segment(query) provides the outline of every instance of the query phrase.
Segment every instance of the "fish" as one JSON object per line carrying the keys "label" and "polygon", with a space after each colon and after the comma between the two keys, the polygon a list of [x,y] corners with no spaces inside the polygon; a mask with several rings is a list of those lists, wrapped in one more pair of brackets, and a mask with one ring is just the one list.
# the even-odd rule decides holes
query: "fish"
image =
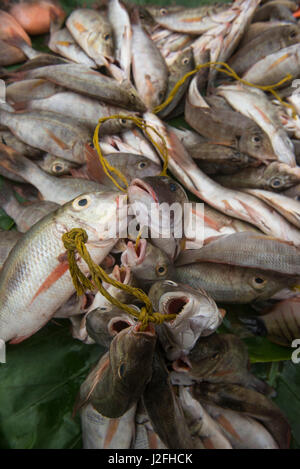
{"label": "fish", "polygon": [[51,19],[55,14],[62,22],[66,15],[62,7],[58,1],[54,0],[22,0],[17,2],[13,1],[9,2],[8,10],[10,13],[24,29],[28,34],[33,35],[45,34],[49,31]]}
{"label": "fish", "polygon": [[238,303],[242,304],[267,299],[282,289],[296,284],[296,279],[293,277],[284,276],[277,273],[237,266],[204,262],[192,264],[176,267],[174,275],[170,278],[177,282],[186,283],[196,289],[200,288],[205,290],[216,302],[229,303]]}
{"label": "fish", "polygon": [[135,15],[132,19],[132,39],[131,46],[132,68],[134,82],[137,90],[147,108],[150,110],[162,103],[165,96],[168,84],[168,69],[165,61],[159,50],[145,31]]}
{"label": "fish", "polygon": [[56,94],[57,92],[62,91],[61,87],[55,84],[43,79],[33,79],[31,80],[23,80],[14,82],[10,84],[6,87],[6,98],[7,102],[13,106],[17,104],[18,105],[30,100],[36,100],[48,98]]}
{"label": "fish", "polygon": [[96,191],[109,192],[110,189],[98,183],[84,179],[64,177],[58,178],[44,172],[38,165],[12,150],[9,151],[0,144],[0,166],[2,166],[6,169],[17,174],[22,174],[22,177],[36,187],[39,191],[43,199],[61,205],[71,200],[84,192],[91,192]]}
{"label": "fish", "polygon": [[48,153],[44,155],[42,160],[37,161],[38,166],[45,172],[53,176],[60,176],[67,175],[71,174],[71,170],[78,167],[78,165],[62,158],[57,157]]}
{"label": "fish", "polygon": [[278,194],[270,191],[266,191],[259,189],[244,189],[249,193],[259,198],[268,204],[276,210],[283,216],[299,229],[300,227],[300,203],[298,200],[294,200],[287,196],[282,194]]}
{"label": "fish", "polygon": [[91,338],[98,344],[107,349],[109,349],[110,344],[114,336],[122,330],[135,325],[135,318],[116,307],[108,306],[101,306],[89,312],[86,316],[86,329],[89,336]]}
{"label": "fish", "polygon": [[298,201],[300,201],[300,184],[298,184],[283,192],[283,194]]}
{"label": "fish", "polygon": [[263,21],[271,19],[271,20],[275,19],[282,20],[290,22],[296,22],[292,14],[292,11],[295,11],[295,7],[297,9],[295,2],[288,1],[284,2],[281,0],[279,1],[271,1],[257,9],[253,19],[254,22],[259,21]]}
{"label": "fish", "polygon": [[66,20],[66,26],[73,37],[90,58],[92,58],[98,66],[102,66],[106,64],[106,61],[112,61],[114,57],[113,35],[111,26],[107,19],[102,14],[97,11],[90,9],[79,8],[73,11]]}
{"label": "fish", "polygon": [[130,80],[131,66],[131,53],[132,31],[129,15],[124,5],[117,0],[110,0],[108,4],[108,18],[112,28],[113,32],[114,41],[115,49],[115,57],[124,73],[125,78]]}
{"label": "fish", "polygon": [[[257,168],[247,168],[240,170],[234,174],[226,175],[216,175],[215,180],[224,186],[237,189],[244,188],[262,189],[279,192],[283,191],[299,183],[300,181],[300,171],[299,167],[292,167],[284,163],[274,161],[267,165],[261,165]],[[192,152],[190,151],[191,156],[193,156]]]}
{"label": "fish", "polygon": [[[185,119],[191,126],[195,130],[205,137],[209,139],[211,143],[216,143],[223,145],[237,148],[240,152],[245,153],[252,157],[262,161],[267,161],[276,159],[269,137],[262,129],[248,118],[245,120],[237,107],[237,111],[221,109],[220,107],[214,108],[204,107],[202,101],[199,107],[197,102],[191,100],[191,90],[186,97],[185,112]],[[190,91],[192,88],[193,80],[190,86]]]}
{"label": "fish", "polygon": [[233,178],[231,174],[239,174],[242,169],[251,166],[256,166],[258,163],[256,159],[247,154],[240,151],[236,148],[219,144],[207,142],[203,142],[196,145],[188,147],[188,151],[191,156],[196,162],[196,163],[206,174],[230,174],[230,179]]}
{"label": "fish", "polygon": [[254,120],[269,137],[274,151],[279,162],[286,163],[293,167],[296,166],[296,162],[294,152],[293,145],[287,134],[282,127],[276,114],[274,106],[270,102],[263,91],[256,88],[247,87],[239,83],[237,84],[229,85],[225,85],[218,87],[217,94],[223,96],[229,103],[232,107],[238,110],[244,115]]}
{"label": "fish", "polygon": [[[178,81],[194,68],[193,52],[191,47],[184,48],[186,49],[176,51],[166,58],[166,62],[169,70],[168,84],[166,92],[166,97],[168,97]],[[187,89],[189,84],[188,78],[180,88],[169,104],[165,108],[160,111],[159,116],[163,118],[167,117],[177,106],[184,95]]]}
{"label": "fish", "polygon": [[291,347],[293,340],[299,338],[300,326],[300,300],[298,296],[278,302],[265,313],[259,316],[240,316],[240,321],[255,335],[266,337],[271,341],[282,346]]}
{"label": "fish", "polygon": [[90,129],[84,126],[81,122],[70,117],[43,111],[32,111],[21,113],[14,113],[5,111],[0,109],[0,124],[5,124],[14,135],[28,145],[29,145],[54,155],[77,163],[85,163],[85,144],[90,143],[92,135]]}
{"label": "fish", "polygon": [[99,362],[80,387],[80,401],[76,407],[77,409],[89,403],[103,416],[111,418],[119,418],[133,406],[137,403],[152,375],[152,365],[156,341],[156,336],[154,327],[150,324],[144,331],[140,331],[141,323],[140,323],[122,330],[114,337],[110,345],[109,351],[101,358]]}
{"label": "fish", "polygon": [[170,382],[169,374],[159,348],[158,347],[154,355],[152,376],[143,393],[142,400],[144,406],[148,414],[154,430],[160,439],[168,449],[191,449],[203,446],[195,444],[192,438],[187,424],[185,420],[182,408],[173,388]]}
{"label": "fish", "polygon": [[259,85],[267,85],[279,82],[289,74],[296,79],[299,74],[300,52],[299,43],[282,49],[278,51],[268,55],[257,62],[249,68],[247,72],[243,75],[243,79],[252,83]]}
{"label": "fish", "polygon": [[179,128],[172,126],[168,124],[167,128],[175,134],[187,150],[191,150],[189,149],[195,147],[205,142],[207,142],[206,138],[201,136],[199,133],[193,130],[184,128]]}
{"label": "fish", "polygon": [[127,449],[131,447],[131,443],[135,440],[135,422],[136,406],[132,407],[119,418],[108,418],[102,415],[94,408],[92,404],[88,404],[82,408],[80,412],[82,437],[84,449]]}
{"label": "fish", "polygon": [[244,231],[217,237],[201,248],[196,250],[187,250],[182,252],[176,260],[176,266],[186,265],[194,263],[208,262],[240,266],[251,268],[260,269],[291,276],[298,277],[300,274],[300,266],[299,249],[290,244],[275,238],[258,233]]}
{"label": "fish", "polygon": [[134,276],[137,280],[139,284],[143,285],[144,287],[149,286],[157,280],[169,278],[172,274],[173,270],[173,266],[167,255],[161,250],[153,245],[145,239],[141,238],[136,248],[132,241],[128,241],[126,249],[123,252],[121,256],[121,262],[124,267],[129,267]]}
{"label": "fish", "polygon": [[217,424],[199,402],[193,397],[190,388],[183,386],[179,386],[179,397],[189,429],[194,440],[199,440],[200,445],[207,449],[232,449],[231,445],[220,429]]}
{"label": "fish", "polygon": [[184,209],[184,205],[188,202],[188,198],[184,188],[173,179],[165,176],[150,176],[142,179],[138,178],[133,179],[128,189],[128,195],[132,210],[140,227],[146,227],[150,234],[152,243],[164,251],[172,259],[176,258],[180,249],[181,241],[183,237]]}
{"label": "fish", "polygon": [[[274,211],[271,211],[266,204],[257,204],[258,199],[252,197],[246,199],[244,193],[239,191],[233,190],[220,186],[199,169],[174,133],[170,130],[166,128],[162,121],[156,116],[148,112],[144,116],[145,121],[162,134],[165,139],[168,151],[168,166],[171,172],[183,186],[205,202],[227,215],[234,217],[247,222],[257,227],[266,234],[271,235],[284,240],[293,242],[295,245],[299,245],[299,231],[297,230],[282,217]],[[158,138],[151,129],[150,131],[151,137],[159,144]]]}
{"label": "fish", "polygon": [[150,420],[148,415],[141,401],[139,401],[135,418],[135,438],[131,449],[167,449],[156,433],[154,432],[153,427]]}
{"label": "fish", "polygon": [[0,130],[0,142],[27,157],[34,159],[41,157],[42,153],[42,151],[38,149],[26,144],[19,139],[15,136],[8,130]]}
{"label": "fish", "polygon": [[9,38],[17,36],[18,37],[22,37],[25,42],[29,45],[31,45],[31,41],[30,38],[19,23],[15,19],[15,18],[8,13],[4,11],[0,10],[0,53],[0,65],[5,66],[13,65],[24,61],[26,58],[23,52],[19,49],[15,47],[10,45],[5,41]]}
{"label": "fish", "polygon": [[152,161],[157,164],[161,164],[161,161],[151,143],[147,140],[139,129],[133,127],[133,129],[126,131],[122,133],[122,140],[127,144],[131,145],[134,150],[134,153],[142,155],[146,157]]}
{"label": "fish", "polygon": [[168,359],[173,360],[177,359],[182,354],[188,354],[194,347],[200,336],[204,337],[211,334],[219,327],[223,320],[223,316],[214,301],[204,290],[198,289],[196,290],[186,285],[179,284],[170,280],[164,280],[156,282],[152,285],[148,293],[150,299],[155,310],[162,314],[176,314],[176,318],[170,321],[164,323],[157,328],[158,335],[167,355]]}
{"label": "fish", "polygon": [[[19,343],[32,335],[51,319],[56,310],[74,293],[75,289],[69,272],[66,251],[61,238],[63,234],[74,228],[84,228],[88,236],[87,248],[95,263],[101,263],[118,239],[112,237],[111,225],[118,215],[121,229],[127,221],[122,218],[122,210],[127,196],[121,197],[118,192],[93,192],[81,195],[45,217],[37,223],[28,231],[11,251],[0,274],[0,294],[1,298],[0,319],[0,337],[4,342]],[[83,272],[88,273],[87,265],[81,261],[79,265]]]}
{"label": "fish", "polygon": [[47,200],[45,201],[40,201],[26,205],[21,205],[16,198],[10,185],[3,181],[0,190],[0,205],[5,211],[14,221],[19,232],[24,233],[45,216],[59,208],[58,204]]}
{"label": "fish", "polygon": [[[269,28],[261,34],[257,35],[249,41],[244,46],[239,48],[237,52],[232,56],[228,63],[235,71],[240,77],[247,72],[254,65],[269,55],[277,52],[284,48],[298,43],[300,39],[300,30],[298,26],[293,24],[282,24]],[[276,80],[272,78],[272,79],[268,84],[275,82]]]}
{"label": "fish", "polygon": [[243,341],[233,334],[214,334],[207,337],[201,337],[191,351],[187,355],[183,355],[174,362],[172,364],[173,369],[178,372],[188,373],[186,374],[197,382],[222,383],[230,383],[239,385],[256,391],[263,394],[272,394],[273,390],[271,387],[251,374],[248,369],[249,359],[247,349]]}
{"label": "fish", "polygon": [[144,112],[145,106],[132,84],[128,81],[124,80],[121,84],[116,80],[104,75],[81,64],[62,64],[60,65],[53,65],[37,68],[26,72],[25,78],[44,78],[61,86],[81,94],[106,102],[107,104],[119,106],[131,110]]}
{"label": "fish", "polygon": [[[136,114],[115,106],[110,106],[90,98],[71,91],[65,91],[63,90],[45,98],[29,100],[23,103],[22,111],[39,111],[50,112],[75,119],[81,122],[92,131],[97,125],[100,118],[112,116],[119,114],[123,116],[135,116]],[[100,131],[101,134],[110,133],[118,133],[134,126],[131,121],[121,118],[111,120],[102,124]],[[21,110],[20,105],[17,110]]]}
{"label": "fish", "polygon": [[15,245],[22,237],[22,233],[16,230],[0,230],[0,272],[10,252]]}
{"label": "fish", "polygon": [[239,414],[241,413],[229,409],[225,409],[215,405],[204,403],[203,407],[217,424],[234,449],[279,449],[274,439],[264,426],[254,419],[245,415]]}
{"label": "fish", "polygon": [[273,437],[278,445],[281,449],[287,449],[290,443],[291,433],[290,427],[285,417],[276,405],[262,394],[251,389],[247,389],[241,386],[233,384],[215,384],[202,382],[194,387],[194,396],[204,402],[215,404],[226,409],[228,408],[232,410],[237,411],[241,414],[253,417],[262,423]]}
{"label": "fish", "polygon": [[155,21],[162,26],[173,31],[198,35],[202,34],[220,23],[224,23],[232,21],[235,17],[237,13],[226,5],[218,4],[216,5],[205,5],[193,8],[186,8],[173,11],[164,7],[159,9],[154,16]]}
{"label": "fish", "polygon": [[95,61],[87,55],[77,43],[67,28],[60,29],[60,23],[58,26],[53,22],[51,23],[50,32],[51,32],[48,44],[49,49],[55,53],[60,55],[76,63],[83,64],[91,68],[96,69],[97,65]]}

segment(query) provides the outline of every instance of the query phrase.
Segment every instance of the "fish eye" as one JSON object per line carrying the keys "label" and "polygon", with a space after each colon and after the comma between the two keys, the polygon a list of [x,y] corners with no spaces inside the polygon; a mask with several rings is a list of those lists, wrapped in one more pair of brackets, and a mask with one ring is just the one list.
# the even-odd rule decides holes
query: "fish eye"
{"label": "fish eye", "polygon": [[160,14],[164,16],[165,15],[167,14],[167,9],[163,8],[160,9]]}
{"label": "fish eye", "polygon": [[143,162],[139,162],[138,164],[138,168],[141,169],[145,168],[147,165],[147,163],[142,161]]}
{"label": "fish eye", "polygon": [[177,188],[175,184],[174,183],[170,183],[169,186],[171,191],[174,192],[178,189]]}
{"label": "fish eye", "polygon": [[260,143],[261,141],[261,139],[259,135],[255,135],[252,137],[252,141],[256,143]]}
{"label": "fish eye", "polygon": [[289,37],[292,39],[296,37],[297,35],[297,33],[294,29],[292,32],[291,30]]}
{"label": "fish eye", "polygon": [[182,64],[186,65],[187,64],[191,61],[190,60],[188,57],[186,57],[182,60]]}
{"label": "fish eye", "polygon": [[218,352],[216,353],[211,357],[210,356],[210,360],[217,360],[219,358],[220,354]]}
{"label": "fish eye", "polygon": [[124,119],[120,119],[120,121],[122,125],[126,125],[127,121],[127,120],[123,118]]}
{"label": "fish eye", "polygon": [[64,169],[64,167],[62,165],[58,164],[54,164],[52,167],[53,172],[58,173],[62,172]]}
{"label": "fish eye", "polygon": [[167,272],[167,266],[163,265],[158,266],[156,268],[156,272],[158,276],[162,276],[166,274]]}
{"label": "fish eye", "polygon": [[111,34],[105,34],[104,36],[104,40],[107,41],[109,40],[111,36],[109,35]]}
{"label": "fish eye", "polygon": [[82,196],[74,200],[72,204],[73,208],[78,211],[88,207],[89,206],[91,201],[90,197],[85,195],[86,196]]}
{"label": "fish eye", "polygon": [[125,372],[125,364],[121,364],[118,369],[118,375],[121,380],[124,376]]}
{"label": "fish eye", "polygon": [[282,182],[281,181],[279,178],[276,178],[272,180],[271,183],[271,187],[276,188],[280,187]]}
{"label": "fish eye", "polygon": [[253,284],[255,288],[260,288],[264,287],[267,281],[263,278],[258,276],[253,278]]}

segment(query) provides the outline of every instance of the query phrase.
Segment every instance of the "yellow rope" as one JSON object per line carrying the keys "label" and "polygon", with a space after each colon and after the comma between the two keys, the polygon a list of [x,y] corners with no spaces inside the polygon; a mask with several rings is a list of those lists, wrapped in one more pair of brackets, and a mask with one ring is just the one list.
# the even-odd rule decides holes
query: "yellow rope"
{"label": "yellow rope", "polygon": [[[189,72],[180,79],[176,84],[165,101],[154,109],[153,112],[157,113],[164,109],[171,102],[181,86],[182,86],[189,77],[197,73],[200,69],[208,67],[215,67],[218,72],[221,72],[235,79],[245,85],[266,91],[271,92],[278,101],[283,105],[292,109],[294,118],[297,114],[294,107],[294,106],[288,103],[284,102],[281,98],[275,91],[275,89],[293,78],[292,75],[288,74],[279,82],[275,84],[271,85],[257,85],[249,82],[239,77],[235,71],[227,64],[224,62],[208,62],[203,64],[198,65],[195,69]],[[225,67],[220,69],[219,66]]]}
{"label": "yellow rope", "polygon": [[[147,327],[149,321],[156,324],[160,324],[164,322],[175,318],[177,314],[163,314],[153,311],[152,303],[146,294],[141,289],[124,284],[108,276],[106,272],[98,265],[93,261],[85,245],[88,240],[87,232],[80,228],[75,228],[62,235],[62,240],[67,251],[70,272],[74,286],[78,295],[82,295],[87,289],[92,290],[96,287],[99,291],[110,303],[137,318],[141,323],[141,331]],[[102,284],[103,281],[129,293],[145,304],[139,312],[131,307],[121,302],[109,294]],[[91,275],[91,281],[85,276],[78,266],[75,256],[76,251],[87,264]]]}
{"label": "yellow rope", "polygon": [[[163,136],[152,126],[146,123],[147,122],[143,119],[132,116],[117,114],[118,115],[107,116],[109,117],[100,118],[94,132],[93,143],[99,156],[100,161],[103,167],[105,174],[109,177],[119,190],[126,192],[127,186],[128,188],[128,183],[124,175],[117,169],[110,165],[102,153],[99,142],[99,132],[101,125],[105,122],[109,120],[116,119],[123,119],[128,120],[134,122],[136,126],[143,130],[146,135],[153,145],[159,152],[163,159],[163,168],[160,174],[161,176],[165,176],[167,174],[168,162],[168,154],[166,142]],[[148,131],[150,129],[160,138],[162,142],[162,146],[157,144]],[[116,179],[113,177],[111,173],[114,173],[124,184],[126,188],[120,186]]]}

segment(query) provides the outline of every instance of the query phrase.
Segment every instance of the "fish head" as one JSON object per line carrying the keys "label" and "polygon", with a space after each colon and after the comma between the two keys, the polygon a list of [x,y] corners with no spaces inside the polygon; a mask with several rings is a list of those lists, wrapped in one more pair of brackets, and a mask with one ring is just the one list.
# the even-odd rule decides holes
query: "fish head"
{"label": "fish head", "polygon": [[128,91],[128,98],[129,102],[128,103],[132,109],[133,109],[140,112],[144,112],[146,111],[146,107],[139,95],[137,91],[133,86],[128,80],[124,79],[121,84],[122,88]]}
{"label": "fish head", "polygon": [[114,48],[113,35],[111,29],[108,24],[103,24],[101,30],[102,31],[95,30],[91,30],[87,37],[87,44],[90,50],[95,50],[96,54],[100,52],[103,57],[107,60],[112,61],[114,60]]}
{"label": "fish head", "polygon": [[238,139],[238,148],[243,152],[255,158],[262,160],[273,160],[277,159],[275,154],[270,140],[267,134],[261,129],[257,126],[250,126]]}
{"label": "fish head", "polygon": [[150,323],[144,331],[140,331],[141,325],[140,321],[137,324],[128,328],[122,330],[112,340],[110,348],[110,362],[115,381],[119,383],[128,390],[139,388],[150,380],[152,372],[152,365],[153,357],[156,341],[156,335],[154,326]]}
{"label": "fish head", "polygon": [[100,191],[82,194],[60,208],[56,213],[56,222],[62,225],[64,231],[69,231],[73,228],[82,228],[87,231],[88,239],[89,244],[94,243],[103,245],[113,239],[117,238],[119,233],[127,226],[127,196],[119,192],[111,191]]}
{"label": "fish head", "polygon": [[126,251],[124,251],[121,257],[122,263],[130,268],[135,277],[141,282],[146,284],[150,284],[160,279],[168,278],[173,272],[173,267],[167,255],[158,248],[154,246],[145,239],[141,239],[137,247],[130,241],[128,242]]}
{"label": "fish head", "polygon": [[269,186],[270,190],[279,191],[286,189],[292,186],[300,183],[300,167],[292,167],[289,165],[284,163],[272,162],[266,168],[264,172],[264,177]]}
{"label": "fish head", "polygon": [[88,313],[86,317],[86,328],[89,335],[94,340],[98,343],[103,343],[103,336],[109,336],[111,339],[122,330],[135,324],[135,320],[125,313],[121,310],[114,306],[111,305],[99,307]]}
{"label": "fish head", "polygon": [[282,48],[284,48],[292,45],[297,44],[300,42],[300,30],[299,25],[295,24],[287,24],[282,28],[281,29],[281,34]]}
{"label": "fish head", "polygon": [[296,282],[295,278],[291,277],[284,276],[276,273],[253,269],[245,269],[244,272],[243,281],[248,288],[251,294],[255,296],[254,300],[257,301],[267,300],[277,292],[286,287],[294,285]]}
{"label": "fish head", "polygon": [[225,351],[224,344],[220,335],[214,334],[207,337],[200,338],[188,355],[184,354],[172,363],[172,367],[176,372],[187,373],[192,377],[199,378],[216,369]]}
{"label": "fish head", "polygon": [[54,156],[55,155],[46,154],[42,161],[38,163],[41,168],[46,172],[52,175],[56,176],[60,176],[68,174],[70,174],[70,170],[76,167],[77,165],[67,160]]}

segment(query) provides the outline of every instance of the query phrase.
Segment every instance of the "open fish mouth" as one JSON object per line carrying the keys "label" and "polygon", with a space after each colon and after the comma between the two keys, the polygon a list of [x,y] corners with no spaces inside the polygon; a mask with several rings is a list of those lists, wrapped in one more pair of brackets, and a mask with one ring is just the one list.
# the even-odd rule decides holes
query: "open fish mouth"
{"label": "open fish mouth", "polygon": [[128,242],[126,251],[124,251],[121,257],[122,263],[128,267],[135,266],[142,264],[144,262],[146,254],[147,241],[144,239],[140,239],[138,246],[135,246],[133,242],[130,241]]}
{"label": "open fish mouth", "polygon": [[132,323],[124,318],[120,316],[121,317],[115,317],[109,321],[108,326],[108,331],[111,336],[115,336],[116,335],[123,330],[133,325],[132,324]]}
{"label": "open fish mouth", "polygon": [[149,322],[146,328],[147,329],[141,330],[140,331],[142,324],[141,322],[138,322],[134,328],[133,331],[133,333],[137,333],[146,335],[152,337],[154,337],[156,334],[155,328],[153,324]]}
{"label": "open fish mouth", "polygon": [[137,178],[132,180],[131,186],[129,189],[130,192],[131,190],[136,193],[141,193],[139,192],[145,193],[151,197],[155,203],[158,203],[158,200],[156,194],[152,188],[151,185],[148,184],[144,181],[140,179]]}
{"label": "open fish mouth", "polygon": [[[161,298],[160,302],[161,304],[159,308],[164,314],[174,314],[178,315],[182,313],[190,310],[190,299],[186,296],[183,294],[179,292],[178,294],[172,295],[172,297],[164,295]],[[175,321],[175,319],[172,321],[170,321],[170,324]]]}
{"label": "open fish mouth", "polygon": [[188,372],[192,367],[192,366],[187,356],[183,355],[182,356],[173,362],[172,365],[173,370],[177,372]]}

